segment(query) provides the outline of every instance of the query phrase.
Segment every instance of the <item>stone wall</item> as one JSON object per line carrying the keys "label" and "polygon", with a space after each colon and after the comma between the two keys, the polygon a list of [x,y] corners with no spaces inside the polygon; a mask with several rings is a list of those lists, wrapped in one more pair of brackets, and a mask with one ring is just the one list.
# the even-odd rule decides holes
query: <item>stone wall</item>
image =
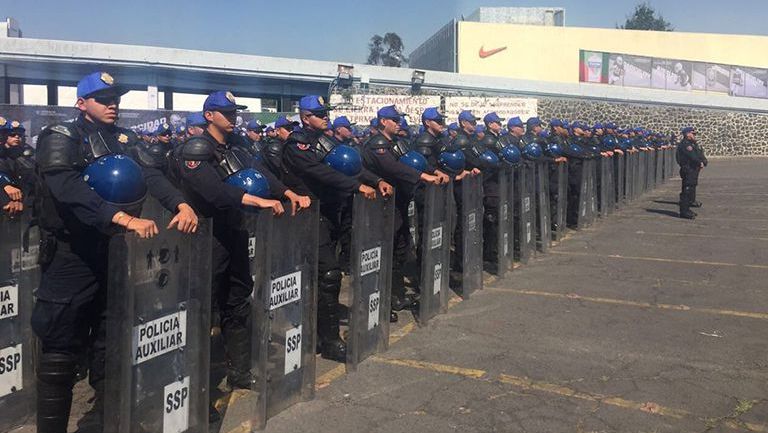
{"label": "stone wall", "polygon": [[[546,96],[538,97],[534,95],[515,95],[512,91],[504,95],[493,92],[472,92],[447,90],[435,91],[425,90],[420,94],[438,94],[442,96],[517,96],[538,98],[538,114],[545,122],[552,118],[562,118],[572,120],[580,120],[590,123],[611,121],[622,127],[642,126],[659,132],[679,134],[682,127],[693,126],[697,128],[699,141],[703,146],[708,156],[768,156],[768,139],[763,131],[768,131],[768,113],[724,110],[703,107],[699,108],[632,103],[611,102],[593,99],[561,98]],[[364,89],[355,88],[347,89],[342,93],[410,94],[410,88],[374,87]],[[484,113],[474,113],[480,116]]]}
{"label": "stone wall", "polygon": [[763,131],[768,130],[768,114],[718,110],[714,109],[607,102],[592,100],[564,99],[544,97],[539,99],[538,109],[541,119],[560,118],[577,119],[589,122],[605,121],[609,120],[623,126],[643,126],[656,131],[678,133],[683,126],[693,126],[697,128],[699,142],[702,143],[708,156],[768,156],[768,139]]}

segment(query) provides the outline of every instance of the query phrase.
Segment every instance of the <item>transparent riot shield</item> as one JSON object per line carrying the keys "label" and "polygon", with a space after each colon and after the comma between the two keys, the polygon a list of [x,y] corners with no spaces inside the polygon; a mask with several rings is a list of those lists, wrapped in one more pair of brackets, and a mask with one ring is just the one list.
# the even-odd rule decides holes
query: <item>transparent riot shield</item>
{"label": "transparent riot shield", "polygon": [[550,204],[552,224],[552,239],[556,241],[561,241],[566,232],[568,192],[568,168],[567,163],[562,162],[560,163],[554,163],[550,164]]}
{"label": "transparent riot shield", "polygon": [[[461,217],[462,250],[462,297],[467,300],[475,290],[483,289],[483,220],[484,216],[483,199],[483,179],[481,174],[477,176],[468,176],[462,179],[461,194],[462,198]],[[499,172],[499,183],[500,189],[507,178]],[[499,231],[499,239],[503,238],[504,228],[500,221]],[[500,190],[501,201],[505,201],[504,196]],[[503,251],[499,248],[499,255],[503,255]]]}
{"label": "transparent riot shield", "polygon": [[642,193],[643,175],[643,155],[645,152],[641,151],[637,151],[636,156],[636,160],[634,166],[634,178],[632,192],[633,190],[633,200],[637,200]]}
{"label": "transparent riot shield", "polygon": [[209,220],[201,219],[196,234],[186,235],[174,230],[165,230],[170,217],[155,201],[145,203],[142,217],[155,220],[161,234],[150,239],[141,239],[129,233],[114,236],[110,242],[108,279],[105,401],[105,432],[115,433],[152,432],[175,433],[208,431],[209,399],[209,363],[211,280],[211,228]]}
{"label": "transparent riot shield", "polygon": [[676,164],[675,153],[676,149],[673,147],[667,149],[667,179],[674,177],[676,168]]}
{"label": "transparent riot shield", "polygon": [[625,188],[625,182],[626,170],[625,172],[626,153],[620,154],[615,152],[613,159],[614,187],[615,185],[614,198],[614,208],[620,208],[625,202],[626,195]]}
{"label": "transparent riot shield", "polygon": [[37,227],[31,226],[30,211],[26,211],[20,216],[10,217],[0,211],[0,414],[0,431],[8,431],[23,425],[33,417],[35,405],[34,338],[30,325],[34,291],[37,287],[39,280],[39,268],[37,262],[39,239]]}
{"label": "transparent riot shield", "polygon": [[575,163],[582,164],[580,176],[582,176],[577,180],[578,190],[578,205],[576,225],[578,229],[586,228],[589,224],[589,214],[588,216],[589,208],[589,175],[590,167],[587,160],[583,160]]}
{"label": "transparent riot shield", "polygon": [[656,185],[657,187],[663,184],[665,179],[664,174],[664,167],[665,149],[656,149],[656,168],[655,172],[656,174]]}
{"label": "transparent riot shield", "polygon": [[[253,389],[257,391],[256,426],[263,428],[266,420],[297,403],[313,399],[316,370],[317,275],[319,239],[319,207],[314,203],[310,208],[299,211],[294,217],[288,214],[277,217],[268,212],[260,212],[257,228],[254,237],[256,253],[251,265],[254,280],[252,350],[254,385]],[[229,431],[237,426],[222,425],[221,431]]]}
{"label": "transparent riot shield", "polygon": [[368,200],[359,194],[354,197],[351,265],[352,273],[349,327],[349,336],[347,340],[347,354],[346,363],[347,371],[356,371],[358,363],[378,352],[383,352],[388,348],[391,287],[394,229],[394,197],[385,198],[380,196],[375,200]]}
{"label": "transparent riot shield", "polygon": [[518,169],[517,187],[518,195],[515,205],[515,240],[516,244],[515,253],[515,259],[521,263],[527,263],[531,255],[535,248],[535,194],[535,164],[531,162],[525,162]]}
{"label": "transparent riot shield", "polygon": [[600,217],[607,217],[608,202],[607,195],[607,158],[601,156],[600,158],[596,160],[596,171],[597,201],[597,210]]}
{"label": "transparent riot shield", "polygon": [[422,255],[421,262],[422,266],[421,275],[418,321],[420,325],[426,325],[428,321],[441,312],[447,311],[449,292],[450,236],[451,211],[450,200],[452,192],[452,184],[442,185],[426,184],[425,189],[425,197],[423,223]]}
{"label": "transparent riot shield", "polygon": [[418,238],[418,224],[419,218],[417,214],[417,207],[415,201],[411,200],[408,205],[407,211],[407,215],[409,222],[409,230],[411,237],[411,242],[409,246],[410,252],[409,257],[415,257],[416,255],[417,247],[419,239]]}
{"label": "transparent riot shield", "polygon": [[551,231],[550,196],[549,175],[549,162],[537,162],[535,167],[536,173],[535,181],[536,217],[536,248],[539,252],[548,253],[552,238]]}

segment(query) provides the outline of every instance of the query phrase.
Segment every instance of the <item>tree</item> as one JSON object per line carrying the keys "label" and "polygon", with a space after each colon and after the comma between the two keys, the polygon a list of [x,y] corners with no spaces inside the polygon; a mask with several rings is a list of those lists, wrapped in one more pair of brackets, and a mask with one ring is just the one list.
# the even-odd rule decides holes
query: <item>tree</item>
{"label": "tree", "polygon": [[632,15],[626,17],[626,24],[616,27],[621,29],[638,30],[669,31],[673,31],[674,29],[670,22],[666,21],[661,14],[657,14],[654,8],[648,2],[644,2],[637,5]]}
{"label": "tree", "polygon": [[394,67],[401,67],[407,64],[407,58],[403,55],[404,45],[402,40],[397,33],[388,32],[383,37],[377,34],[371,37],[368,45],[369,49],[367,64],[374,65],[380,65]]}

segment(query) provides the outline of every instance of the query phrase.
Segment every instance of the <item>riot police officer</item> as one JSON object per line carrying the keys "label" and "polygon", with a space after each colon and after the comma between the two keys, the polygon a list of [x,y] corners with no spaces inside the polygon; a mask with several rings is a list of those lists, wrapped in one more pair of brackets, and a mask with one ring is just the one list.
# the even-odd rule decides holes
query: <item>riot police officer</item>
{"label": "riot police officer", "polygon": [[333,144],[323,133],[329,126],[328,113],[330,109],[321,96],[309,95],[300,99],[299,106],[302,128],[291,133],[283,149],[283,164],[286,169],[284,183],[293,190],[320,200],[319,258],[318,267],[318,336],[321,355],[325,358],[344,362],[346,358],[346,346],[339,334],[339,297],[342,275],[336,254],[336,242],[331,234],[339,231],[340,209],[353,193],[360,192],[367,198],[372,199],[376,198],[376,190],[370,186],[366,185],[356,176],[349,176],[330,167],[325,161],[325,157],[332,148]]}
{"label": "riot police officer", "polygon": [[186,138],[194,136],[202,135],[207,124],[207,123],[202,113],[196,112],[189,114],[186,118]]}
{"label": "riot police officer", "polygon": [[127,91],[115,85],[112,77],[104,72],[96,72],[85,77],[77,84],[77,104],[80,114],[76,121],[47,126],[39,135],[37,150],[38,173],[41,188],[39,192],[41,241],[39,260],[43,271],[31,322],[42,348],[37,368],[38,432],[66,432],[78,363],[88,355],[89,380],[96,393],[93,409],[80,420],[80,432],[100,432],[103,426],[106,297],[108,244],[110,236],[122,228],[143,238],[153,237],[159,232],[154,221],[139,218],[136,207],[142,201],[147,188],[169,210],[178,211],[167,228],[177,226],[180,231],[189,232],[197,230],[197,216],[170,182],[154,179],[157,185],[145,185],[139,166],[123,154],[123,148],[138,139],[133,132],[116,126],[120,96]]}
{"label": "riot police officer", "polygon": [[283,149],[286,141],[293,130],[298,127],[298,122],[290,121],[284,116],[280,116],[275,122],[274,127],[277,136],[267,142],[261,153],[263,161],[263,165],[273,174],[277,177],[282,180],[285,172],[283,165],[282,158]]}
{"label": "riot police officer", "polygon": [[399,161],[410,152],[398,142],[399,132],[401,127],[402,115],[394,105],[382,107],[377,113],[379,128],[379,133],[367,140],[363,147],[364,160],[368,168],[396,188],[396,208],[394,226],[394,259],[392,263],[392,302],[393,312],[402,310],[408,303],[405,298],[404,267],[407,258],[408,242],[410,235],[408,221],[408,206],[413,196],[415,188],[421,181],[437,184],[442,182],[440,177],[419,170]]}
{"label": "riot police officer", "polygon": [[[19,191],[13,191],[13,186],[7,188],[12,194],[5,193],[19,203],[11,207],[15,209],[22,203],[26,208],[31,208],[36,179],[35,172],[35,150],[26,143],[26,131],[22,123],[17,120],[7,121],[3,133],[5,140],[0,145],[0,171],[9,177],[12,184],[17,186]],[[9,203],[0,203],[3,207]]]}
{"label": "riot police officer", "polygon": [[677,146],[676,155],[677,161],[680,168],[680,174],[682,181],[682,189],[679,200],[679,212],[681,218],[690,219],[695,219],[696,214],[689,209],[692,207],[700,207],[701,203],[696,200],[696,189],[698,182],[699,173],[708,163],[707,159],[702,148],[697,141],[695,128],[691,127],[684,127],[681,132],[683,138]]}
{"label": "riot police officer", "polygon": [[353,129],[354,123],[350,122],[346,116],[338,116],[333,122],[332,128],[334,134],[334,138],[338,143],[343,144],[353,145]]}
{"label": "riot police officer", "polygon": [[[175,169],[181,181],[182,189],[196,210],[202,215],[212,218],[213,226],[212,265],[212,314],[215,326],[220,325],[229,361],[227,383],[230,388],[250,388],[250,345],[248,321],[250,314],[250,296],[253,288],[248,255],[248,236],[240,225],[242,206],[270,209],[276,216],[285,212],[279,201],[257,195],[256,190],[248,190],[235,184],[233,175],[247,174],[251,167],[252,155],[239,144],[239,139],[232,134],[237,112],[246,107],[237,104],[233,95],[227,91],[218,91],[209,95],[202,106],[207,125],[202,135],[189,138],[174,154]],[[299,207],[306,207],[310,204],[305,200]]]}

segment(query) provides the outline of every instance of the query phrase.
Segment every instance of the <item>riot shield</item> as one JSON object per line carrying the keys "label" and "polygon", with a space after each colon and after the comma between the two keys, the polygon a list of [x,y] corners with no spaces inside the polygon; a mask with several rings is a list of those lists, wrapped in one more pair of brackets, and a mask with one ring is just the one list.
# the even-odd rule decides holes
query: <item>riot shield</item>
{"label": "riot shield", "polygon": [[420,325],[426,325],[429,320],[441,312],[447,311],[447,307],[449,295],[450,231],[451,216],[450,197],[452,193],[452,184],[442,185],[426,184],[425,189],[425,197],[423,221],[423,228],[420,291],[418,321]]}
{"label": "riot shield", "polygon": [[550,204],[552,224],[552,239],[560,242],[565,234],[566,228],[568,185],[568,168],[567,163],[551,163],[549,168],[550,170]]}
{"label": "riot shield", "polygon": [[358,363],[375,353],[384,351],[388,348],[391,287],[394,231],[394,197],[379,197],[375,200],[368,200],[357,193],[354,198],[351,265],[352,275],[349,326],[349,336],[347,340],[347,354],[346,363],[347,371],[356,371]]}
{"label": "riot shield", "polygon": [[613,169],[615,186],[614,197],[614,208],[620,208],[625,202],[626,196],[625,183],[626,169],[625,171],[626,153],[623,154],[615,153],[613,160]]}
{"label": "riot shield", "polygon": [[641,195],[648,191],[649,183],[648,184],[649,176],[649,151],[642,151],[640,154],[640,195]]}
{"label": "riot shield", "polygon": [[614,161],[616,157],[615,152],[614,155],[608,158],[606,163],[607,187],[607,193],[606,193],[608,204],[608,215],[612,214],[616,208],[616,179],[614,171]]}
{"label": "riot shield", "polygon": [[664,160],[666,153],[666,149],[656,149],[656,185],[657,187],[664,183],[665,176],[664,175]]}
{"label": "riot shield", "polygon": [[670,180],[675,174],[676,164],[675,153],[676,149],[673,147],[667,149],[667,165],[668,167],[667,172],[667,176]]}
{"label": "riot shield", "polygon": [[152,432],[208,432],[209,398],[209,365],[211,281],[211,226],[209,220],[201,219],[196,235],[185,235],[175,230],[165,230],[170,216],[153,200],[145,204],[141,217],[155,220],[161,234],[151,239],[140,239],[134,234],[127,233],[114,236],[110,242],[109,257],[109,277],[107,299],[107,330],[105,398],[105,432],[115,433]]}
{"label": "riot shield", "polygon": [[536,247],[539,252],[548,253],[552,237],[551,232],[550,195],[549,176],[549,162],[537,162],[535,167],[536,173],[535,181],[536,217]]}
{"label": "riot shield", "polygon": [[643,173],[642,166],[643,168],[643,155],[645,152],[641,151],[637,151],[636,156],[636,160],[634,166],[634,178],[632,191],[633,193],[632,200],[637,200],[642,193]]}
{"label": "riot shield", "polygon": [[608,159],[601,156],[596,162],[597,166],[596,177],[598,213],[600,217],[606,217],[608,213],[608,182],[607,167]]}
{"label": "riot shield", "polygon": [[500,278],[504,278],[508,272],[513,270],[514,255],[516,240],[514,209],[518,199],[518,193],[516,177],[516,173],[522,167],[504,167],[499,173],[499,194],[500,198],[498,218],[499,222],[498,253],[497,274]]}
{"label": "riot shield", "polygon": [[411,237],[411,242],[409,246],[409,258],[416,256],[416,253],[419,239],[418,238],[419,217],[417,214],[417,207],[415,201],[411,200],[408,205],[407,215],[409,222],[409,230]]}
{"label": "riot shield", "polygon": [[[268,212],[260,212],[255,234],[252,238],[257,252],[252,256],[251,269],[254,279],[252,354],[254,385],[257,394],[255,420],[258,427],[263,428],[266,420],[297,403],[314,398],[317,307],[317,271],[319,235],[319,206],[313,203],[312,207],[300,211],[295,216],[285,215],[277,217]],[[237,426],[222,426],[221,431],[229,431]]]}
{"label": "riot shield", "polygon": [[39,239],[37,227],[31,227],[30,211],[26,211],[20,216],[9,217],[4,213],[0,213],[0,414],[0,431],[9,431],[24,424],[33,417],[35,405],[34,346],[34,338],[30,325],[34,292],[39,282],[39,268],[37,262]]}
{"label": "riot shield", "polygon": [[[460,219],[462,239],[462,297],[467,300],[474,291],[483,288],[483,219],[484,215],[483,200],[483,179],[481,174],[476,176],[467,176],[461,180],[461,197],[462,202]],[[503,227],[499,226],[499,238],[503,237]],[[500,172],[499,178],[500,188],[503,180]],[[500,248],[499,255],[504,254]]]}
{"label": "riot shield", "polygon": [[515,240],[516,244],[515,253],[515,259],[521,263],[527,263],[535,247],[535,198],[535,163],[529,162],[525,162],[517,170],[518,176],[516,180],[518,193],[515,205]]}
{"label": "riot shield", "polygon": [[588,209],[588,224],[591,225],[596,221],[598,214],[598,196],[597,175],[599,168],[599,159],[592,159],[588,161],[590,168],[588,172],[588,192],[589,196]]}
{"label": "riot shield", "polygon": [[590,167],[587,159],[575,162],[583,165],[580,174],[580,179],[573,179],[578,187],[577,217],[576,226],[578,230],[588,226],[589,213],[589,195],[588,191],[589,187],[589,180],[588,182]]}

